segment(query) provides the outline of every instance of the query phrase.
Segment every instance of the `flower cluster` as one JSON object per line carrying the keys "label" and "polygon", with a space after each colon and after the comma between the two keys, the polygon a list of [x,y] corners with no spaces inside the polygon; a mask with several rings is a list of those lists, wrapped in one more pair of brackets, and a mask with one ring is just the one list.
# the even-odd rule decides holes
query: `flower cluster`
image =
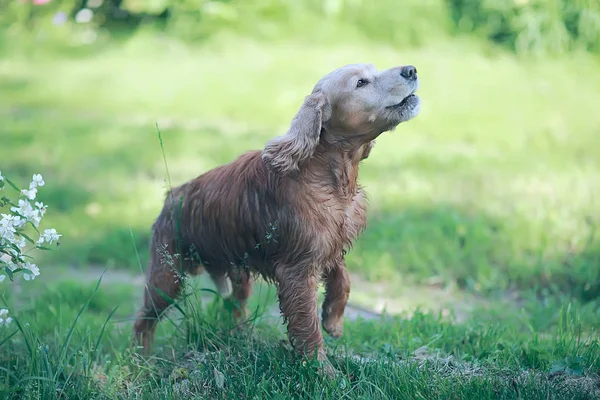
{"label": "flower cluster", "polygon": [[[20,194],[16,204],[12,202],[10,198],[4,195],[0,199],[0,211],[8,211],[0,213],[0,283],[8,277],[12,282],[20,273],[26,281],[35,279],[40,273],[39,268],[31,262],[32,258],[28,253],[33,248],[48,250],[44,245],[56,243],[58,246],[58,241],[61,236],[55,229],[45,229],[42,233],[38,229],[48,207],[40,202],[34,202],[39,188],[46,184],[40,174],[34,174],[28,189],[20,189],[0,173],[0,194],[8,184]],[[7,309],[0,309],[0,326],[11,322]],[[38,236],[37,240],[33,240],[26,232],[27,225],[31,226]],[[33,247],[26,250],[27,242]]]}

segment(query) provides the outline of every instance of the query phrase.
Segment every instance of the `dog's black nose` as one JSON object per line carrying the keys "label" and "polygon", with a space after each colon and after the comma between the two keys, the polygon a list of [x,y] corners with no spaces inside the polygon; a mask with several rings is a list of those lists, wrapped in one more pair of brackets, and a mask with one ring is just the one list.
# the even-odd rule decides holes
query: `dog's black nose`
{"label": "dog's black nose", "polygon": [[416,79],[417,73],[417,71],[415,67],[411,65],[406,66],[402,67],[401,72],[400,72],[402,76],[408,79]]}

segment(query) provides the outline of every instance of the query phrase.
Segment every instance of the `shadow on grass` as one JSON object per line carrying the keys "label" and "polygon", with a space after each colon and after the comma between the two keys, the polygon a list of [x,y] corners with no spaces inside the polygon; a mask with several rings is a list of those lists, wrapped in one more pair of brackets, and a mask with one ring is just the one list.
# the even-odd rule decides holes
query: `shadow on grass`
{"label": "shadow on grass", "polygon": [[509,221],[503,221],[472,210],[461,209],[451,205],[440,204],[432,207],[422,206],[399,207],[396,212],[384,212],[372,210],[367,229],[349,255],[348,265],[350,270],[361,273],[371,280],[390,280],[413,281],[443,286],[451,282],[470,291],[486,293],[510,290],[532,289],[539,292],[556,291],[584,300],[591,300],[600,296],[600,244],[591,236],[588,245],[580,250],[565,254],[546,248],[529,248],[514,237]]}

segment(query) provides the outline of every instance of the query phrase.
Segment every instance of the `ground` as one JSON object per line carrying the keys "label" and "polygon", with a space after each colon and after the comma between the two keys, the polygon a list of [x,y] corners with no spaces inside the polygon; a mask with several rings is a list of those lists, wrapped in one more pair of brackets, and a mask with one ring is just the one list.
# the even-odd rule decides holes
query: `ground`
{"label": "ground", "polygon": [[[192,392],[207,398],[325,398],[590,399],[599,397],[600,351],[597,338],[600,249],[597,233],[600,160],[598,59],[582,53],[555,60],[523,59],[462,39],[403,49],[357,42],[351,47],[312,44],[283,45],[228,39],[190,48],[166,39],[141,37],[87,54],[0,55],[0,172],[25,185],[33,173],[41,172],[47,182],[39,196],[49,207],[46,223],[64,233],[60,248],[39,258],[41,274],[34,282],[19,281],[3,294],[16,320],[0,330],[0,389],[7,398],[189,398]],[[254,317],[243,329],[232,329],[225,302],[214,295],[205,279],[192,280],[188,295],[160,326],[155,354],[146,360],[130,352],[131,319],[139,303],[149,229],[168,185],[166,166],[173,185],[230,160],[243,151],[260,147],[271,137],[282,133],[305,95],[320,76],[343,63],[369,60],[382,68],[402,63],[416,64],[421,78],[422,114],[380,138],[359,176],[370,197],[369,227],[347,258],[353,284],[344,336],[339,341],[325,340],[331,359],[342,375],[332,382],[318,376],[313,364],[292,358],[276,308],[274,288],[259,284],[249,305]]]}

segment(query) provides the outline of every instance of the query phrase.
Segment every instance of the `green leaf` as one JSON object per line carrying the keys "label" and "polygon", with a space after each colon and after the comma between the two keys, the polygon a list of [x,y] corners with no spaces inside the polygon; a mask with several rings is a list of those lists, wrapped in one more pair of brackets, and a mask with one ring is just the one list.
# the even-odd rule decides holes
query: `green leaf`
{"label": "green leaf", "polygon": [[104,323],[101,328],[100,332],[96,341],[93,352],[94,351],[95,353],[98,349],[102,340],[103,334],[104,336],[105,329],[108,323],[114,315],[119,307],[119,305],[116,305],[106,319]]}
{"label": "green leaf", "polygon": [[552,374],[556,373],[565,372],[567,365],[565,360],[554,360],[551,365],[550,372]]}
{"label": "green leaf", "polygon": [[11,270],[7,267],[5,269],[6,274],[11,281],[14,281],[13,275],[13,271]]}
{"label": "green leaf", "polygon": [[36,248],[41,250],[50,251],[54,249],[48,247],[36,245]]}
{"label": "green leaf", "polygon": [[554,360],[551,365],[550,373],[564,373],[570,375],[580,376],[584,374],[584,361],[583,357],[579,356],[569,357],[559,360]]}
{"label": "green leaf", "polygon": [[580,376],[584,374],[584,361],[583,357],[579,356],[577,356],[572,359],[569,360],[569,368],[568,370],[571,375],[575,375]]}
{"label": "green leaf", "polygon": [[0,199],[0,206],[4,207],[6,204],[10,205],[14,207],[18,206],[14,204],[8,197],[4,196]]}
{"label": "green leaf", "polygon": [[27,235],[23,233],[20,233],[18,234],[32,244],[36,245],[35,244],[35,242]]}
{"label": "green leaf", "polygon": [[15,244],[13,243],[9,243],[9,246],[19,254],[21,253],[21,249]]}
{"label": "green leaf", "polygon": [[4,181],[7,183],[14,189],[18,192],[20,193],[21,190],[13,183],[7,178],[4,178]]}
{"label": "green leaf", "polygon": [[27,223],[29,223],[38,234],[40,233],[36,226],[30,221],[27,221]]}
{"label": "green leaf", "polygon": [[1,341],[0,342],[0,347],[10,340],[15,334],[19,332],[18,328],[17,330],[10,334],[5,338]]}
{"label": "green leaf", "polygon": [[[26,220],[27,218],[23,215],[17,211],[13,211],[13,214],[21,218],[22,219]],[[15,207],[17,207],[16,205]]]}

